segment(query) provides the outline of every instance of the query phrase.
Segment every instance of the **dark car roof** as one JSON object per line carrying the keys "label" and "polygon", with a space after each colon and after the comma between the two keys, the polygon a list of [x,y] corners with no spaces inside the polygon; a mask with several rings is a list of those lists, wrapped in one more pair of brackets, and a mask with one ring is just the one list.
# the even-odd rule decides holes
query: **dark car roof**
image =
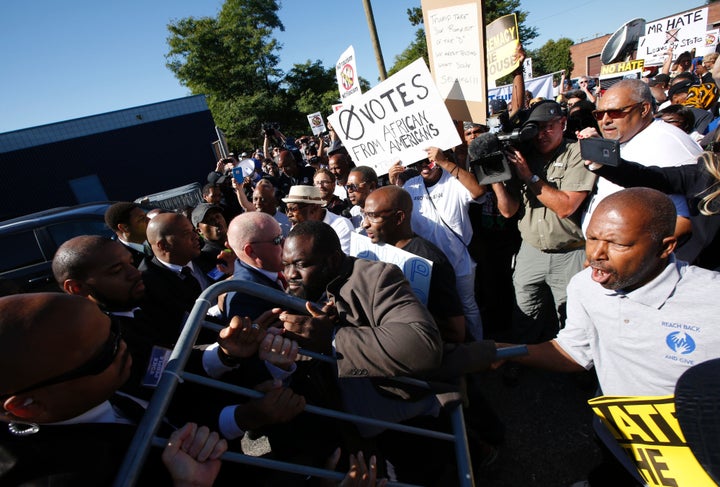
{"label": "dark car roof", "polygon": [[61,221],[65,221],[70,217],[76,217],[81,219],[85,216],[95,218],[98,216],[103,216],[110,205],[114,204],[113,200],[103,202],[95,202],[72,206],[59,207],[29,214],[0,222],[0,233],[20,231]]}

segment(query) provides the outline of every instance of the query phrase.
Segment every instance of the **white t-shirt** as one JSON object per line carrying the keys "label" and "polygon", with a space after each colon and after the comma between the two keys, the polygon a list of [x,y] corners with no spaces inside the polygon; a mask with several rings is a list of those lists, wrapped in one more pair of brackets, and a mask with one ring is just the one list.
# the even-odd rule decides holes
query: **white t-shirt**
{"label": "white t-shirt", "polygon": [[325,209],[325,215],[323,222],[331,226],[337,234],[340,240],[341,247],[344,253],[349,255],[350,251],[350,244],[351,234],[353,231],[353,227],[350,220],[342,216],[337,215]]}
{"label": "white t-shirt", "polygon": [[473,271],[475,264],[468,252],[467,247],[473,237],[473,231],[468,212],[469,206],[472,202],[482,203],[486,197],[483,196],[474,201],[468,189],[446,171],[444,171],[436,184],[430,187],[426,187],[422,176],[413,177],[404,184],[403,188],[409,192],[413,200],[412,228],[415,233],[432,242],[444,252],[455,269],[457,278],[468,275]]}
{"label": "white t-shirt", "polygon": [[[686,133],[677,127],[660,120],[655,120],[651,124],[628,141],[620,146],[620,155],[623,159],[636,162],[646,166],[670,167],[696,163],[698,157],[702,152],[700,146]],[[592,214],[600,201],[609,195],[621,190],[621,186],[616,185],[601,176],[598,180],[596,192],[592,196],[582,219],[582,228],[585,234]],[[680,215],[689,215],[686,199],[683,195],[673,195],[672,198]]]}

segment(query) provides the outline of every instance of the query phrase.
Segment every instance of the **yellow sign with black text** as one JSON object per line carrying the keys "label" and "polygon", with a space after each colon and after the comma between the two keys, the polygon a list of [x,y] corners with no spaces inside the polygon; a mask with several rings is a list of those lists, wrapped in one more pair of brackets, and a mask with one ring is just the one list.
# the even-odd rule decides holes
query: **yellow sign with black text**
{"label": "yellow sign with black text", "polygon": [[698,462],[687,444],[675,415],[674,396],[636,397],[602,396],[588,401],[593,410],[600,418],[623,449],[635,463],[641,476],[649,486],[702,487],[717,486]]}

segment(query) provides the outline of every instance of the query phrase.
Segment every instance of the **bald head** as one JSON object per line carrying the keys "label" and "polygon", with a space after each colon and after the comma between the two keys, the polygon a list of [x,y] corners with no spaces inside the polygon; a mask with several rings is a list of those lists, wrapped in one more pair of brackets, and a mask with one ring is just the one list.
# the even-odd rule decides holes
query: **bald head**
{"label": "bald head", "polygon": [[55,279],[61,286],[68,279],[73,279],[84,280],[97,262],[96,257],[104,251],[103,250],[111,246],[123,245],[106,237],[98,236],[83,235],[72,238],[61,245],[56,252],[52,262],[52,268]]}
{"label": "bald head", "polygon": [[[82,297],[58,293],[36,293],[16,295],[0,298],[0,396],[10,396],[2,405],[10,419],[20,419],[30,422],[43,423],[59,421],[77,416],[107,399],[129,376],[129,358],[126,347],[111,330],[110,320],[94,303]],[[118,344],[114,355],[108,355],[104,370],[67,379],[62,377],[85,365],[105,349],[107,343]],[[42,384],[52,380],[55,384]]]}
{"label": "bald head", "polygon": [[411,195],[399,186],[390,185],[379,188],[370,193],[365,200],[364,209],[366,216],[361,224],[366,230],[368,236],[375,243],[387,243],[393,245],[401,245],[413,236],[411,225],[411,218],[413,206]]}
{"label": "bald head", "polygon": [[188,218],[178,213],[162,213],[155,216],[148,225],[147,230],[147,241],[154,247],[160,240],[165,239],[169,236],[174,234],[184,221],[182,220],[188,220]]}
{"label": "bald head", "polygon": [[662,193],[648,188],[632,188],[617,192],[603,199],[593,213],[586,232],[586,245],[587,265],[592,269],[591,278],[606,289],[632,291],[641,287],[657,277],[666,268],[671,254],[674,250],[677,242],[673,235],[676,221],[675,207],[669,197]]}
{"label": "bald head", "polygon": [[176,213],[163,213],[154,217],[147,226],[147,239],[151,246],[156,257],[165,262],[183,266],[200,255],[201,247],[199,235],[189,219],[183,215]]}
{"label": "bald head", "polygon": [[272,243],[275,238],[282,235],[282,231],[278,222],[271,216],[262,212],[247,212],[235,217],[230,224],[228,232],[228,244],[235,253],[238,259],[252,266],[270,271],[276,272],[281,270],[281,256],[282,246]]}
{"label": "bald head", "polygon": [[639,187],[625,189],[607,196],[598,205],[591,220],[595,218],[595,212],[600,212],[598,218],[607,219],[609,214],[613,214],[627,221],[643,227],[655,242],[661,242],[664,238],[673,236],[676,223],[676,209],[672,201],[666,194],[650,188]]}

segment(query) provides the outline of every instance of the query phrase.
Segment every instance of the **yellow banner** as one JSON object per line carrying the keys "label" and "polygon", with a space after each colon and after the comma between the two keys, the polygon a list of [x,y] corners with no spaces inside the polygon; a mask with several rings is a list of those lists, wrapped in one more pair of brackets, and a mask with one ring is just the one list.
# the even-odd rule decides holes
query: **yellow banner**
{"label": "yellow banner", "polygon": [[698,462],[687,444],[675,415],[674,396],[634,397],[602,396],[588,401],[593,410],[600,418],[620,445],[635,463],[641,476],[649,486],[712,487],[717,486]]}
{"label": "yellow banner", "polygon": [[624,62],[619,62],[607,65],[602,65],[600,73],[602,75],[615,74],[639,70],[642,70],[644,67],[644,62],[643,58],[638,60],[632,60]]}

